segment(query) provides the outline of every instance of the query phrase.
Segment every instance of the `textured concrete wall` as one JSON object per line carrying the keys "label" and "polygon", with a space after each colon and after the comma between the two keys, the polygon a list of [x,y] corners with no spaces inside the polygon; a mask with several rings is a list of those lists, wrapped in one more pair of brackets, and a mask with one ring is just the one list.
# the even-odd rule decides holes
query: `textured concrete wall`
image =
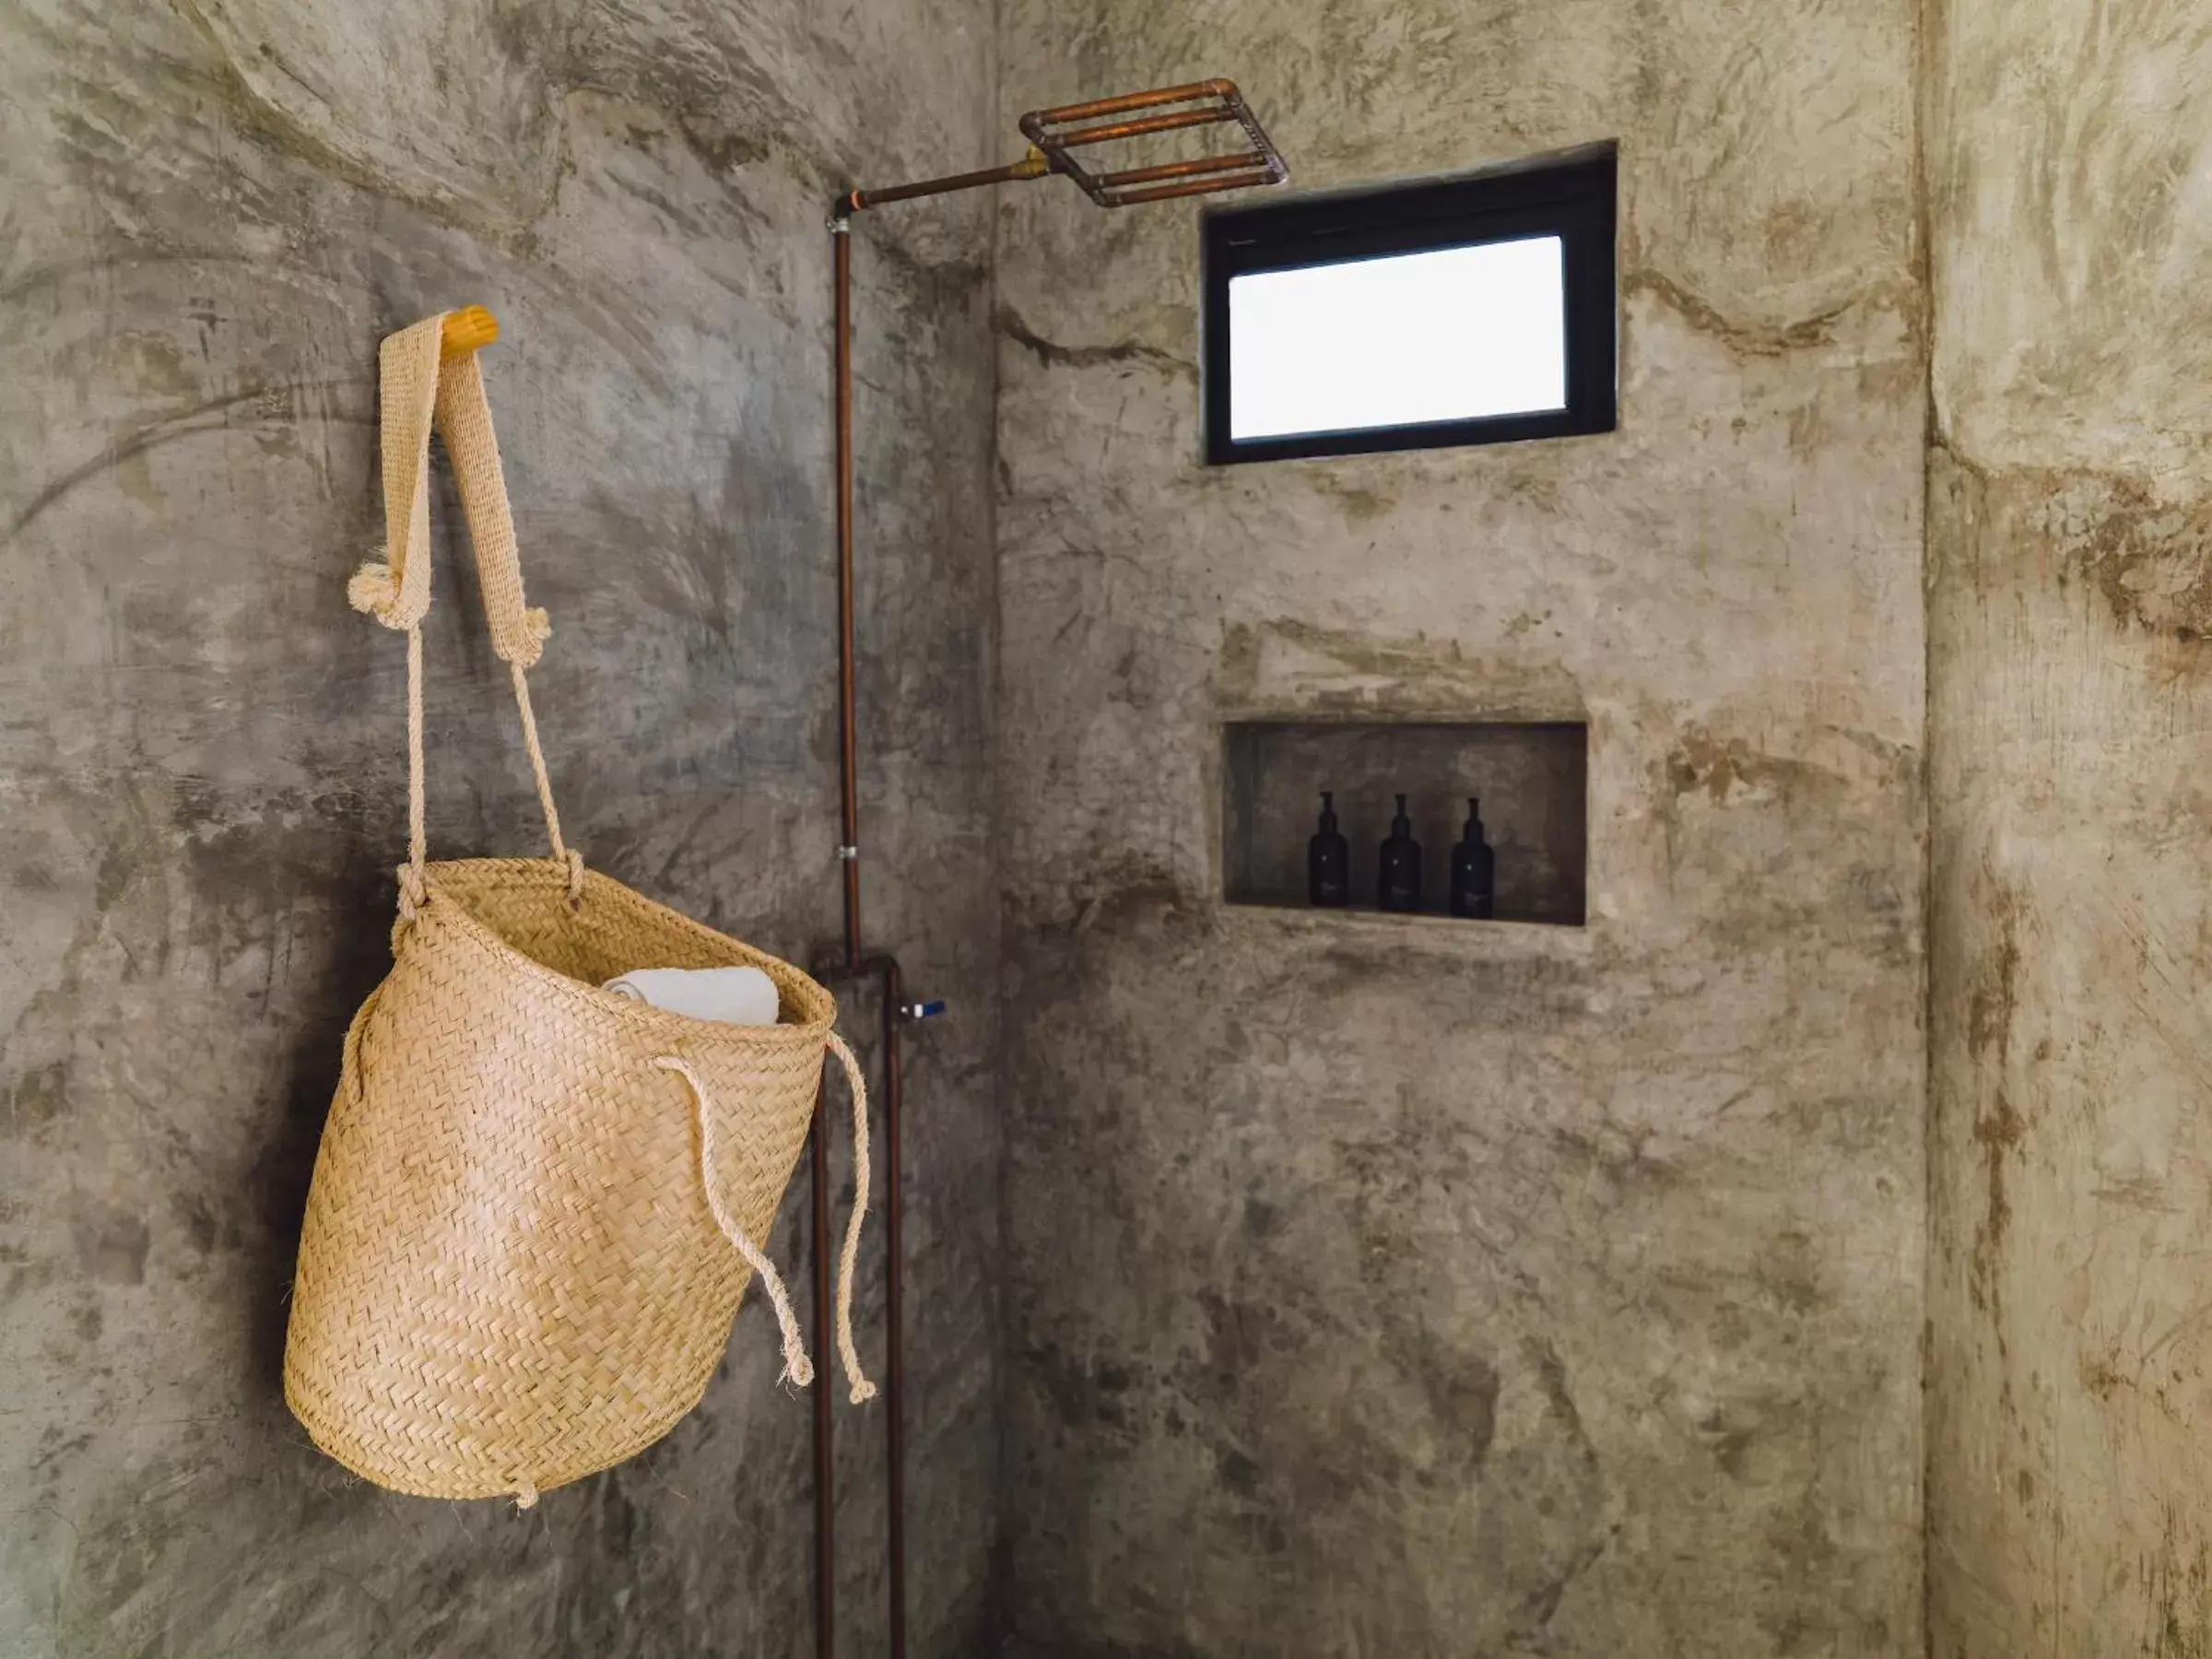
{"label": "textured concrete wall", "polygon": [[1944,0],[1931,33],[1927,81],[1936,430],[1929,492],[1932,881],[1931,1649],[1938,1659],[2212,1654],[2212,1460],[2202,1431],[2212,1406],[2206,1254],[2212,1182],[2212,867],[2204,773],[2212,717],[2212,14],[2184,0]]}
{"label": "textured concrete wall", "polygon": [[[310,1448],[278,1399],[277,1365],[297,1218],[347,1016],[380,973],[404,833],[401,642],[345,608],[345,579],[381,535],[372,427],[378,336],[433,308],[486,300],[509,331],[487,366],[516,496],[532,597],[555,621],[536,700],[570,834],[598,867],[772,948],[803,956],[836,934],[825,201],[850,172],[972,164],[985,155],[992,83],[989,7],[959,0],[884,0],[853,14],[794,4],[175,1],[172,5],[0,4],[0,1651],[13,1658],[285,1654],[286,1659],[810,1653],[808,1405],[778,1391],[771,1321],[751,1300],[705,1406],[648,1456],[517,1512],[395,1499],[348,1478]],[[993,626],[987,220],[979,203],[872,229],[861,250],[866,730],[877,935],[958,1008],[912,1055],[915,1651],[971,1652],[987,1581],[994,1457],[993,998],[997,911],[985,847]],[[429,638],[431,843],[445,853],[538,845],[529,781],[457,544],[444,546]],[[841,1406],[849,1650],[881,1644],[879,1413]],[[805,1171],[772,1251],[797,1261]]]}
{"label": "textured concrete wall", "polygon": [[[1446,171],[1610,137],[1622,143],[1623,426],[1595,440],[1209,471],[1197,465],[1195,212],[1185,206],[1103,216],[1061,186],[1009,194],[1000,218],[1002,724],[1009,898],[1010,1533],[1017,1629],[1051,1654],[1907,1655],[1921,1649],[1920,1322],[1923,1251],[1923,404],[1911,5],[1595,0],[1484,6],[1203,0],[1171,16],[1131,0],[1006,0],[1000,60],[1006,109],[1215,73],[1240,80],[1308,186]],[[1310,711],[1588,718],[1591,924],[1581,932],[1285,916],[1218,903],[1218,721]]]}

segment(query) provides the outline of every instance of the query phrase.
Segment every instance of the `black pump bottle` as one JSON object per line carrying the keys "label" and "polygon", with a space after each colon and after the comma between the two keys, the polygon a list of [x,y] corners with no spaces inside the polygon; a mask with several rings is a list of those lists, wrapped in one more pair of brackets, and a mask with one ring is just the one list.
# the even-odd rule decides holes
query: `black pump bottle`
{"label": "black pump bottle", "polygon": [[1407,796],[1402,794],[1396,796],[1396,811],[1389,836],[1381,845],[1378,881],[1378,905],[1384,912],[1418,912],[1421,906],[1421,849],[1414,837],[1406,808]]}
{"label": "black pump bottle", "polygon": [[1341,907],[1348,904],[1348,842],[1338,828],[1338,821],[1333,806],[1333,792],[1323,791],[1319,827],[1309,841],[1309,897],[1312,904],[1318,907]]}
{"label": "black pump bottle", "polygon": [[1495,853],[1485,839],[1477,797],[1468,797],[1469,812],[1461,841],[1453,849],[1449,901],[1450,914],[1458,917],[1490,919],[1494,913],[1495,882]]}

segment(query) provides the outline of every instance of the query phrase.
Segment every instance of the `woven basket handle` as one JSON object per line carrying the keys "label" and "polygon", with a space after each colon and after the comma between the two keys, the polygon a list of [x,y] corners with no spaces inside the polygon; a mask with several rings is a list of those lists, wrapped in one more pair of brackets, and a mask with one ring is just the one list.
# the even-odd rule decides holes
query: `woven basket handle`
{"label": "woven basket handle", "polygon": [[385,336],[380,347],[380,436],[387,541],[383,559],[364,564],[348,583],[350,603],[408,639],[409,859],[400,873],[402,918],[409,918],[423,898],[425,860],[421,622],[430,600],[429,442],[433,426],[445,442],[462,500],[494,652],[508,664],[554,860],[567,866],[571,900],[582,896],[582,860],[564,844],[524,676],[550,633],[546,613],[525,606],[516,536],[477,352],[441,357],[442,312]]}

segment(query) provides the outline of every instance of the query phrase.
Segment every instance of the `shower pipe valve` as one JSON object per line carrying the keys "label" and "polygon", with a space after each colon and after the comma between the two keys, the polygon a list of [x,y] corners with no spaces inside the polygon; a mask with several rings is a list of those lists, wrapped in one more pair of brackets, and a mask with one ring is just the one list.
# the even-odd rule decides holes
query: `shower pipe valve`
{"label": "shower pipe valve", "polygon": [[904,1018],[916,1022],[939,1017],[947,1012],[947,1004],[943,999],[931,999],[902,1005],[900,1011]]}

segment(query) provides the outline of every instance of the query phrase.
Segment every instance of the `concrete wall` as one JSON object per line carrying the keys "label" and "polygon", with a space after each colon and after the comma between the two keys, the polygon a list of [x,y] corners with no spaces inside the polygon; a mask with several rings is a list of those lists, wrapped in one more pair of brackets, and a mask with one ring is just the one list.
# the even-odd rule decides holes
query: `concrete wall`
{"label": "concrete wall", "polygon": [[[1214,72],[1241,79],[1308,186],[1453,171],[1605,138],[1622,144],[1623,427],[1603,439],[1209,472],[1197,464],[1195,208],[1100,214],[1057,182],[1013,191],[978,198],[872,218],[859,235],[864,653],[872,932],[956,1008],[911,1050],[915,1651],[971,1652],[1003,1610],[1022,1649],[1058,1654],[1917,1654],[1927,1469],[1927,1649],[1940,1659],[2212,1653],[2203,1256],[2212,1153],[2201,1110],[2212,912],[2198,774],[2212,612],[2212,23],[2184,0],[1712,3],[1571,0],[1547,6],[1001,1],[899,0],[825,19],[797,4],[382,7],[200,1],[102,8],[0,3],[0,1621],[9,1656],[806,1652],[809,1423],[750,1304],[706,1406],[652,1454],[517,1513],[385,1496],[314,1454],[276,1392],[290,1253],[344,1018],[378,975],[403,825],[398,641],[343,609],[343,580],[375,541],[374,341],[426,310],[484,300],[509,329],[488,363],[533,585],[556,630],[535,686],[567,821],[594,865],[802,959],[835,934],[823,200],[832,186],[1000,159],[994,112]],[[1220,903],[1220,722],[1267,716],[1586,719],[1590,726],[1589,926],[1548,931],[1263,913]],[[458,544],[446,539],[429,637],[434,846],[532,847],[533,804]],[[841,1409],[846,1646],[880,1645],[879,1418]],[[1924,1192],[1923,1038],[1935,1054]],[[772,1250],[799,1261],[797,1197]]]}
{"label": "concrete wall", "polygon": [[1931,1652],[1940,1659],[2212,1654],[2212,1460],[2202,1429],[2212,1408],[2206,1259],[2212,1182],[2212,863],[2204,762],[2212,728],[2212,14],[2183,0],[1947,0],[1936,8],[1927,77],[1936,435],[1930,475],[1933,1148],[1929,1456]]}
{"label": "concrete wall", "polygon": [[[0,4],[0,1651],[16,1659],[285,1654],[286,1659],[810,1653],[809,1406],[777,1390],[772,1322],[749,1300],[706,1406],[649,1455],[517,1512],[392,1498],[321,1459],[282,1407],[276,1378],[296,1225],[346,1018],[381,972],[404,830],[401,641],[346,609],[345,580],[381,536],[372,425],[377,338],[429,310],[488,301],[508,330],[486,367],[515,491],[532,598],[554,618],[536,701],[570,835],[596,866],[773,949],[804,956],[837,934],[825,202],[850,174],[978,163],[996,147],[987,5],[893,0],[830,17],[806,4],[195,1]],[[875,934],[957,1007],[912,1053],[915,1652],[972,1652],[991,1557],[997,1140],[990,1106],[996,917],[986,842],[994,603],[987,217],[972,203],[871,230],[861,250],[865,676]],[[457,542],[445,545],[429,635],[432,847],[448,853],[538,846],[529,780]],[[848,1651],[881,1646],[879,1414],[841,1401]],[[804,1169],[772,1253],[798,1261]]]}
{"label": "concrete wall", "polygon": [[[1453,170],[1598,140],[1622,144],[1622,429],[1594,440],[1209,471],[1197,464],[1196,211],[1186,205],[1104,215],[1054,184],[1006,193],[999,221],[1002,795],[1008,840],[1009,1521],[1014,1624],[1034,1652],[1061,1654],[1905,1655],[1921,1651],[1920,1340],[1924,1233],[1922,350],[1912,5],[1571,0],[1547,6],[1003,0],[1005,110],[1222,73],[1244,85],[1307,187]],[[1580,932],[1285,916],[1218,903],[1218,723],[1227,716],[1312,712],[1586,718],[1591,725],[1590,926]]]}

